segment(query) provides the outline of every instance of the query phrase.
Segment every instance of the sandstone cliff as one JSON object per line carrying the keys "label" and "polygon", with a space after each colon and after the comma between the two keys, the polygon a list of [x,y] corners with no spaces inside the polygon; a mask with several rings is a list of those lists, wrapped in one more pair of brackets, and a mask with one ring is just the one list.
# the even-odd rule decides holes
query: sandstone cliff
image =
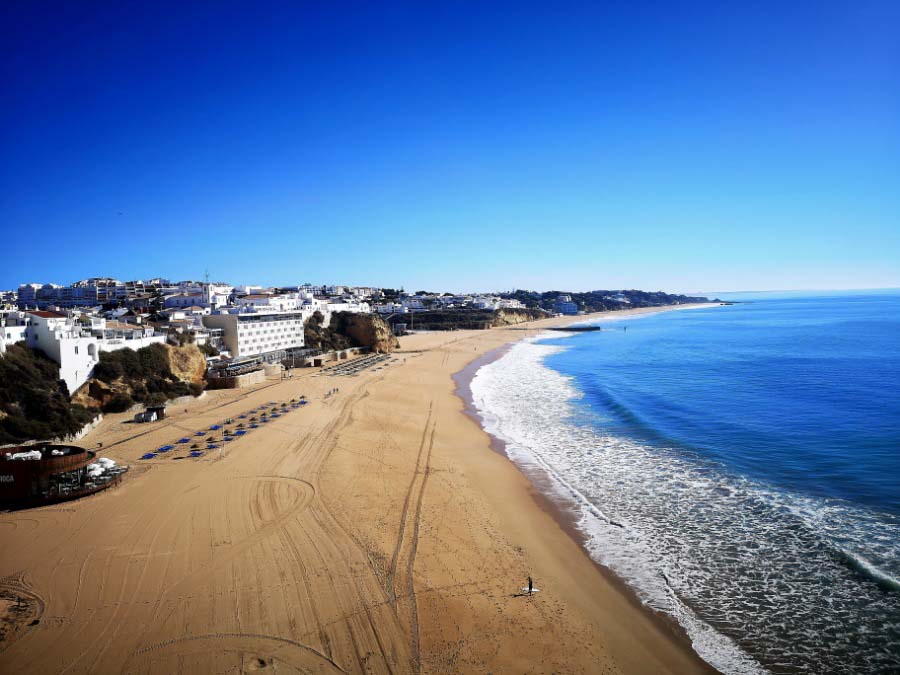
{"label": "sandstone cliff", "polygon": [[405,324],[409,330],[480,330],[494,327],[518,324],[540,319],[547,318],[547,313],[537,309],[505,309],[499,310],[451,309],[410,314],[396,314],[391,319],[392,324]]}
{"label": "sandstone cliff", "polygon": [[493,326],[513,325],[546,318],[547,314],[539,310],[525,309],[501,309],[494,312]]}
{"label": "sandstone cliff", "polygon": [[154,345],[134,352],[128,349],[102,353],[100,363],[95,367],[94,376],[71,397],[72,403],[89,408],[99,408],[105,411],[118,412],[128,408],[134,403],[160,403],[168,399],[190,394],[195,396],[202,392],[205,383],[206,359],[196,345],[189,344],[184,346]]}
{"label": "sandstone cliff", "polygon": [[171,371],[177,378],[186,383],[203,384],[206,371],[206,360],[204,355],[195,344],[188,344],[180,347],[168,346],[169,356],[169,366]]}
{"label": "sandstone cliff", "polygon": [[335,332],[347,337],[352,346],[370,347],[373,352],[388,353],[400,346],[398,340],[387,323],[380,316],[373,314],[361,314],[341,312],[332,315],[330,329]]}

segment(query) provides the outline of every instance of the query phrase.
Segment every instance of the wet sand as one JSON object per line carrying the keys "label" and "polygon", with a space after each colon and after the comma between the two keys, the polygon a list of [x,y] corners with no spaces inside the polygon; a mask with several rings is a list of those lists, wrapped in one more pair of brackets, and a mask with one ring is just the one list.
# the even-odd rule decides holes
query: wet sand
{"label": "wet sand", "polygon": [[[133,467],[120,486],[79,501],[0,515],[0,585],[31,601],[37,622],[15,632],[15,640],[0,645],[0,672],[60,673],[117,672],[449,672],[684,673],[709,671],[677,633],[635,604],[632,597],[598,569],[529,482],[502,454],[490,451],[490,439],[464,409],[451,376],[479,356],[567,318],[522,327],[407,336],[388,366],[353,377],[324,377],[306,369],[290,380],[272,380],[252,390],[212,391],[153,425],[129,425],[126,415],[111,415],[81,443]],[[149,461],[138,460],[143,453],[270,401],[283,401],[306,394],[310,404],[262,426],[218,452],[193,460],[180,449]],[[530,573],[542,592],[529,597],[519,593]]]}

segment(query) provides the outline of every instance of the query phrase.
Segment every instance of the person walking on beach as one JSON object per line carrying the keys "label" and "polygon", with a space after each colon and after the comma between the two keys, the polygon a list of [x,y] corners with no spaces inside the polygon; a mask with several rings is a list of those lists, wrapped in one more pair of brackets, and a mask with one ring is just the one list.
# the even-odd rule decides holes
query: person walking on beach
{"label": "person walking on beach", "polygon": [[531,576],[528,576],[528,593],[530,596],[533,592],[533,580]]}

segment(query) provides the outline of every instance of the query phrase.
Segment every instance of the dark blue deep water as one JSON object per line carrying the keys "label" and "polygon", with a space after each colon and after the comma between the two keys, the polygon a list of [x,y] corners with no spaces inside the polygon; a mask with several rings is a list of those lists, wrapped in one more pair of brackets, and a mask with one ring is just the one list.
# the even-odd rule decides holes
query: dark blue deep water
{"label": "dark blue deep water", "polygon": [[900,294],[884,295],[755,300],[715,309],[673,312],[606,324],[610,330],[579,335],[562,342],[568,349],[545,360],[548,366],[573,377],[584,394],[583,404],[596,410],[599,424],[613,432],[654,444],[680,448],[722,464],[727,470],[804,494],[835,498],[900,515]]}
{"label": "dark blue deep water", "polygon": [[885,292],[812,297],[764,296],[729,306],[679,311],[601,322],[602,332],[553,335],[516,346],[507,356],[481,370],[472,387],[489,429],[506,439],[517,462],[537,463],[584,507],[580,523],[591,554],[633,586],[644,603],[676,618],[686,629],[699,654],[727,673],[900,673],[900,293]]}

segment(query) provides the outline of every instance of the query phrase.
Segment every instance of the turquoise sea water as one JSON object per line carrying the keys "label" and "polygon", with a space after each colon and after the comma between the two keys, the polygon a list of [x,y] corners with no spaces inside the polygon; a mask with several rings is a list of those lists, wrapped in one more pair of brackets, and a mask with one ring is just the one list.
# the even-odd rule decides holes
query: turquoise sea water
{"label": "turquoise sea water", "polygon": [[505,357],[481,369],[472,384],[473,397],[489,431],[505,439],[515,462],[537,465],[555,477],[561,494],[581,505],[589,552],[629,582],[646,604],[674,616],[685,627],[700,655],[726,672],[831,673],[900,673],[900,294],[886,294],[781,298],[765,297],[730,306],[680,311],[602,323],[602,332],[549,336],[515,346]]}

